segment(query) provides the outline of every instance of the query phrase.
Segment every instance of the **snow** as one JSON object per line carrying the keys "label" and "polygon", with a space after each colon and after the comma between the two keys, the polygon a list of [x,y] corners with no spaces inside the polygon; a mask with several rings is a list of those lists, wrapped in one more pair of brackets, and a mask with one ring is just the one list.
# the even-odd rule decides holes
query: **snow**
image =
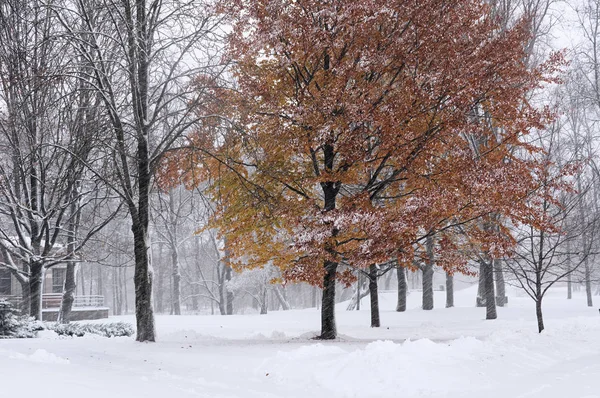
{"label": "snow", "polygon": [[[399,397],[496,398],[536,397],[585,398],[600,397],[600,318],[597,308],[587,308],[583,294],[566,301],[563,290],[557,289],[545,300],[546,332],[537,334],[533,302],[512,292],[508,308],[499,308],[499,320],[485,321],[485,309],[474,307],[475,289],[469,288],[456,293],[456,308],[444,309],[444,292],[436,292],[436,308],[431,311],[419,310],[420,292],[411,292],[407,313],[395,313],[395,292],[381,294],[382,328],[369,328],[368,298],[363,300],[360,311],[346,312],[344,302],[337,305],[339,339],[332,342],[316,341],[311,339],[319,330],[319,312],[314,309],[273,312],[265,315],[201,316],[157,316],[158,343],[136,343],[133,338],[59,337],[52,332],[43,332],[38,339],[0,340],[0,397],[143,397],[147,398],[170,397]],[[133,317],[115,317],[111,320],[133,321]]]}

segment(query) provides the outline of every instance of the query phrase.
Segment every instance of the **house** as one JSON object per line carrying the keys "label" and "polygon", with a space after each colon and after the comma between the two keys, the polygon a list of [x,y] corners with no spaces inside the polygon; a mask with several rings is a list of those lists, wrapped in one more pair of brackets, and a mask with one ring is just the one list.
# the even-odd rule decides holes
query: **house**
{"label": "house", "polygon": [[[62,295],[66,272],[66,264],[58,264],[46,270],[43,280],[42,309],[42,319],[45,321],[56,321],[62,300]],[[73,306],[70,320],[100,319],[108,317],[109,309],[104,302],[104,297],[100,295],[76,295]],[[11,302],[18,308],[22,298],[21,291],[21,285],[9,269],[0,265],[0,299],[4,299]]]}

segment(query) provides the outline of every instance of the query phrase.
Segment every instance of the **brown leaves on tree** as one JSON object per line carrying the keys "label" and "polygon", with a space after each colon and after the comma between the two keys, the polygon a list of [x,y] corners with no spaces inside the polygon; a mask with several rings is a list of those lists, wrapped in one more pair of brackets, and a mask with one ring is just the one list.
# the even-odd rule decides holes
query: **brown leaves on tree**
{"label": "brown leaves on tree", "polygon": [[164,175],[194,185],[208,180],[216,209],[213,225],[227,238],[228,248],[241,265],[254,266],[272,262],[281,268],[285,278],[321,284],[324,261],[343,262],[360,267],[394,258],[409,267],[427,231],[438,231],[437,260],[448,272],[466,271],[464,247],[478,245],[488,252],[499,253],[512,243],[507,229],[483,227],[502,218],[511,222],[541,225],[530,197],[544,194],[538,189],[541,164],[528,154],[538,150],[525,138],[530,130],[543,127],[553,115],[545,109],[536,109],[527,100],[527,94],[550,80],[562,61],[557,55],[533,71],[524,66],[528,36],[526,19],[507,30],[501,30],[482,0],[453,1],[439,0],[405,1],[227,0],[220,6],[234,28],[229,41],[229,55],[234,61],[235,89],[214,91],[211,113],[220,110],[222,117],[200,127],[190,143],[204,149],[165,162]]}

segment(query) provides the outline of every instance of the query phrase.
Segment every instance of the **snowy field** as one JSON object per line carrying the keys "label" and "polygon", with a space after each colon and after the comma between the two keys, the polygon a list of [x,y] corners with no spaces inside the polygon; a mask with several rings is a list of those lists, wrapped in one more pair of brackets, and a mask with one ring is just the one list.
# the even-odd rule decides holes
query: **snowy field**
{"label": "snowy field", "polygon": [[[369,328],[368,299],[363,300],[361,311],[346,312],[344,304],[338,305],[337,317],[340,339],[332,342],[318,342],[310,339],[318,332],[320,314],[315,309],[274,312],[263,315],[157,317],[158,344],[139,344],[131,338],[59,338],[52,332],[43,332],[39,339],[0,340],[0,397],[98,398],[259,397],[456,397],[499,398],[536,397],[585,398],[600,397],[600,316],[597,307],[587,309],[583,295],[567,301],[559,290],[545,302],[546,330],[541,336],[536,331],[533,302],[525,297],[510,296],[509,308],[499,308],[499,320],[484,321],[485,309],[473,307],[475,292],[470,288],[456,293],[456,308],[444,309],[444,292],[436,292],[436,309],[427,312],[419,309],[420,293],[414,291],[409,297],[409,310],[405,313],[395,313],[395,293],[381,294],[382,328]],[[134,322],[133,317],[110,318]]]}

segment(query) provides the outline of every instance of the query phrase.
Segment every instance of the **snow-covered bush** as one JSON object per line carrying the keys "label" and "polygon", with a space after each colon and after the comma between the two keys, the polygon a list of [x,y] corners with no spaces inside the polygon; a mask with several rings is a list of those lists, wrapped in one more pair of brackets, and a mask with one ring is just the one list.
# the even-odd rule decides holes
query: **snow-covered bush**
{"label": "snow-covered bush", "polygon": [[71,323],[67,324],[53,323],[48,323],[47,328],[56,332],[57,334],[65,336],[72,336],[81,337],[88,333],[108,337],[113,337],[130,336],[134,334],[133,326],[124,322],[117,322],[115,323],[103,323],[99,324],[81,323]]}
{"label": "snow-covered bush", "polygon": [[38,331],[45,329],[42,323],[26,316],[19,316],[19,311],[13,308],[12,304],[4,300],[0,300],[0,338],[31,338],[36,337]]}

